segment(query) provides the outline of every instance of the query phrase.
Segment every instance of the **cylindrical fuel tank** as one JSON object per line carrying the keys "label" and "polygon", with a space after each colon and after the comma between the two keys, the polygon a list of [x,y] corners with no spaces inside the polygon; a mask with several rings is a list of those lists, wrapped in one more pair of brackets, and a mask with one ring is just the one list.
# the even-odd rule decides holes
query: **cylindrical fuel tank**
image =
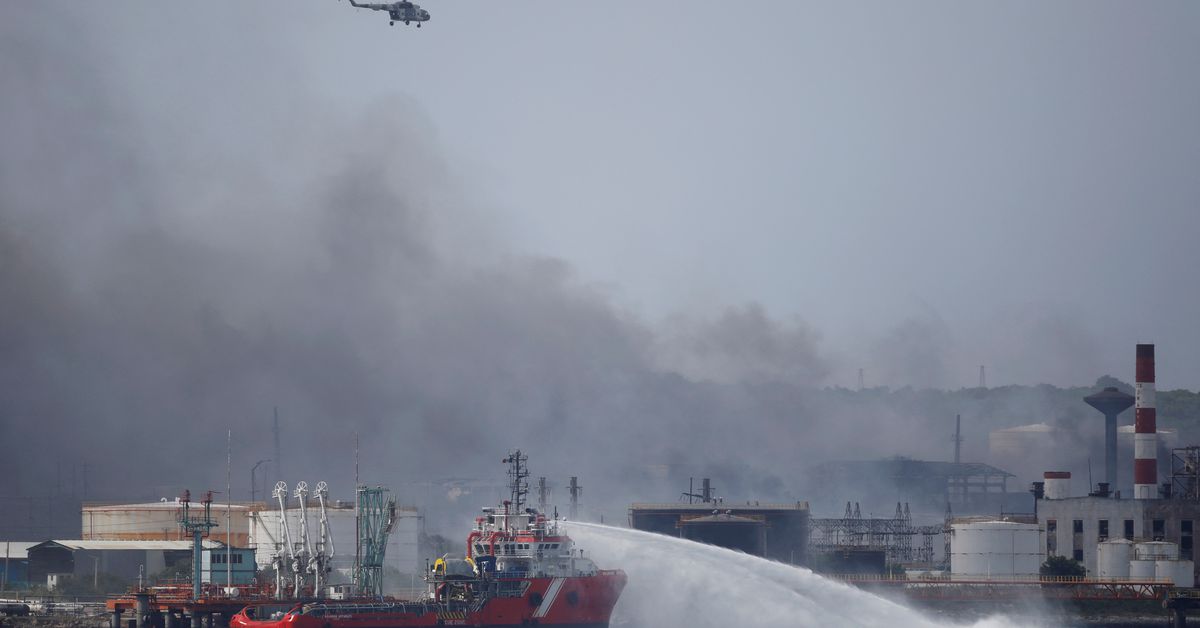
{"label": "cylindrical fuel tank", "polygon": [[1124,538],[1098,543],[1097,548],[1097,574],[1099,578],[1124,579],[1130,577],[1130,562],[1133,557],[1134,543]]}

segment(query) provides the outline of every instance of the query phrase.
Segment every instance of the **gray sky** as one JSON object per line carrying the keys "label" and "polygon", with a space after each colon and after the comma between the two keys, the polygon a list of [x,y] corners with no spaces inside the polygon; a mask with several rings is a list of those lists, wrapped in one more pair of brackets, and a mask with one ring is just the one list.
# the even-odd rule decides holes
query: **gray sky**
{"label": "gray sky", "polygon": [[[1200,377],[1200,297],[1191,285],[1200,257],[1195,241],[1200,229],[1200,74],[1200,8],[1193,3],[737,3],[427,2],[435,20],[421,30],[389,28],[383,16],[329,1],[147,6],[139,3],[62,3],[107,60],[104,79],[137,91],[126,103],[158,137],[204,129],[204,137],[185,137],[191,152],[252,152],[260,125],[321,125],[321,111],[354,116],[398,94],[410,107],[400,114],[429,129],[441,164],[473,210],[452,229],[489,253],[549,255],[567,260],[583,281],[597,283],[619,304],[650,320],[682,312],[702,318],[746,302],[760,302],[776,318],[800,317],[819,333],[821,346],[836,362],[830,382],[852,385],[861,366],[875,384],[974,385],[979,364],[989,365],[991,383],[1085,383],[1106,372],[1128,377],[1135,341],[1157,342],[1162,386],[1195,388]],[[896,336],[918,330],[940,347],[945,365],[928,380],[911,380],[886,355]]]}
{"label": "gray sky", "polygon": [[1193,3],[936,3],[476,2],[427,0],[435,19],[421,29],[388,26],[385,17],[329,0],[172,3],[41,1],[0,3],[0,381],[0,438],[29,443],[30,477],[48,478],[52,459],[91,459],[112,480],[153,469],[172,487],[203,471],[168,448],[148,447],[132,458],[96,454],[127,443],[190,439],[198,452],[221,450],[231,420],[252,446],[234,453],[240,467],[261,457],[271,406],[283,407],[291,448],[327,463],[344,485],[349,431],[370,434],[364,453],[396,481],[440,469],[444,451],[461,453],[460,474],[493,473],[498,452],[519,444],[549,457],[544,468],[592,477],[611,471],[611,460],[580,456],[569,444],[622,455],[625,468],[696,459],[735,466],[749,459],[784,477],[825,454],[942,455],[945,443],[927,436],[955,412],[810,394],[817,387],[854,384],[862,367],[869,386],[975,386],[979,364],[988,365],[989,383],[1089,384],[1104,373],[1131,380],[1135,342],[1157,342],[1160,388],[1200,388],[1200,296],[1195,287],[1200,229],[1200,5]]}

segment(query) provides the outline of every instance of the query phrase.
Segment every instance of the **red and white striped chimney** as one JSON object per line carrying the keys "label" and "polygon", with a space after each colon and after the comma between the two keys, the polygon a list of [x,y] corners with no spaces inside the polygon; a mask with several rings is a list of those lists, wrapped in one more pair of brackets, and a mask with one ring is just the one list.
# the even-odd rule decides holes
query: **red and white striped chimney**
{"label": "red and white striped chimney", "polygon": [[1154,344],[1138,344],[1136,348],[1135,419],[1134,454],[1134,499],[1157,499],[1157,438],[1156,421]]}

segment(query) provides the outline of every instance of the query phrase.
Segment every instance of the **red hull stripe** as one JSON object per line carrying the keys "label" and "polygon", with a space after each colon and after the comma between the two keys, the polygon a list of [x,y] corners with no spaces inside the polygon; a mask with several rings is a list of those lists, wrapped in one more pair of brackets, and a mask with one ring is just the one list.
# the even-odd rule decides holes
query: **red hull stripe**
{"label": "red hull stripe", "polygon": [[1152,407],[1148,408],[1135,408],[1135,432],[1139,434],[1156,434],[1156,409]]}
{"label": "red hull stripe", "polygon": [[1157,459],[1136,459],[1134,462],[1134,484],[1156,484],[1158,479],[1157,474]]}

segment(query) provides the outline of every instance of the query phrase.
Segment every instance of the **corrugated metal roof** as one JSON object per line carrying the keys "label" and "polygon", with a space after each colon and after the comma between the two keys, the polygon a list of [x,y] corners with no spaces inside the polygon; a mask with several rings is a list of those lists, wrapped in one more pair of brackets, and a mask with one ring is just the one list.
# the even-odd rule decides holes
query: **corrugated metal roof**
{"label": "corrugated metal roof", "polygon": [[[191,551],[193,542],[185,540],[169,541],[157,540],[54,540],[45,543],[55,543],[72,550],[111,551],[154,551],[158,550],[167,551]],[[201,545],[207,549],[212,549],[224,547],[221,543],[211,540],[204,540]]]}
{"label": "corrugated metal roof", "polygon": [[6,552],[9,559],[15,560],[28,559],[28,549],[42,542],[28,542],[6,541],[0,543],[0,560],[6,556]]}

